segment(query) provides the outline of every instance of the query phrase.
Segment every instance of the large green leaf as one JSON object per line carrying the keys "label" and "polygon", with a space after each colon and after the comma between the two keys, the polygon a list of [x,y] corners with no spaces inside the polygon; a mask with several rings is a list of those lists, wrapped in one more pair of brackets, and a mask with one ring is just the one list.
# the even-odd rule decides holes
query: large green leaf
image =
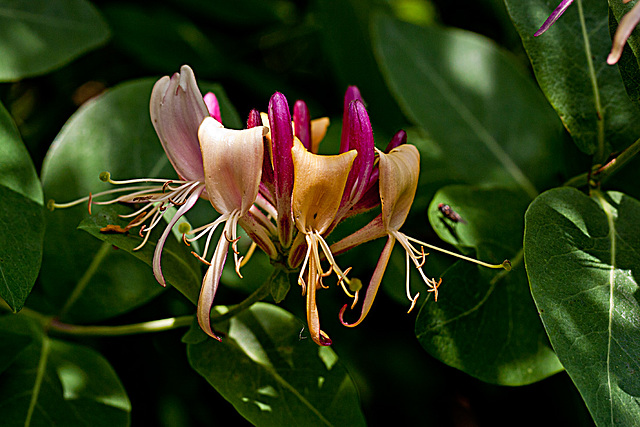
{"label": "large green leaf", "polygon": [[601,426],[635,426],[640,418],[640,327],[640,312],[638,278],[640,271],[640,230],[637,224],[640,217],[640,202],[619,192],[595,193],[591,198],[572,188],[557,188],[544,193],[532,203],[525,216],[525,260],[533,295],[541,317],[556,353],[579,390],[597,424]]}
{"label": "large green leaf", "polygon": [[0,298],[4,299],[14,312],[22,308],[34,284],[40,269],[44,231],[44,221],[42,213],[42,190],[29,154],[25,148],[15,124],[6,109],[0,103],[0,202],[4,208],[0,212],[0,224],[2,231],[0,235]]}
{"label": "large green leaf", "polygon": [[595,154],[597,162],[602,161],[613,151],[620,150],[632,143],[640,133],[640,111],[628,98],[618,68],[607,65],[606,58],[612,46],[609,34],[608,9],[607,3],[599,0],[576,0],[550,29],[539,37],[532,36],[557,6],[558,0],[505,0],[510,14],[532,63],[538,83],[555,109],[580,150],[588,154]]}
{"label": "large green leaf", "polygon": [[499,49],[489,40],[481,36],[455,29],[425,28],[397,21],[379,14],[374,21],[374,40],[380,64],[389,85],[408,118],[427,132],[437,145],[440,161],[450,166],[447,178],[476,184],[489,183],[521,189],[533,200],[538,189],[546,187],[556,179],[555,174],[560,171],[562,155],[560,149],[562,127],[542,95],[527,75],[517,67],[508,53]]}
{"label": "large green leaf", "polygon": [[104,43],[109,36],[108,28],[93,6],[85,0],[0,0],[0,63],[0,81],[12,81],[45,73],[60,67],[84,53]]}
{"label": "large green leaf", "polygon": [[[91,235],[131,254],[151,267],[157,240],[161,232],[160,228],[154,231],[149,243],[139,250],[133,250],[142,243],[142,238],[136,234],[103,233],[99,230],[111,224],[126,226],[127,222],[117,215],[129,212],[128,208],[109,206],[102,208],[98,208],[94,214],[86,218],[80,223],[79,228],[87,232]],[[202,277],[200,261],[190,254],[190,249],[179,240],[168,238],[163,248],[162,265],[163,274],[168,282],[175,287],[196,305],[198,299]]]}
{"label": "large green leaf", "polygon": [[128,426],[131,405],[124,389],[112,367],[100,354],[86,347],[50,338],[43,333],[42,325],[22,315],[7,315],[0,318],[0,333],[12,332],[31,337],[33,342],[24,348],[19,341],[19,355],[7,369],[0,374],[0,410],[2,414],[3,426],[78,425],[107,426]]}
{"label": "large green leaf", "polygon": [[[473,248],[472,256],[477,255],[478,259],[498,264],[507,258],[513,261],[513,271],[493,270],[460,260],[444,273],[438,301],[426,300],[416,320],[416,335],[424,348],[438,359],[484,381],[505,385],[521,385],[536,382],[559,371],[562,367],[550,346],[532,300],[522,259],[523,214],[529,202],[525,194],[499,188],[487,189],[465,186],[448,186],[437,193],[429,209],[430,222],[441,238],[451,244],[463,248]],[[437,209],[439,203],[449,204],[466,222],[453,223]]]}
{"label": "large green leaf", "polygon": [[342,426],[364,425],[364,418],[360,411],[357,392],[352,380],[330,347],[319,347],[309,339],[301,338],[302,323],[286,311],[276,306],[263,303],[258,303],[218,327],[225,333],[222,343],[206,337],[196,325],[185,337],[190,365],[201,375],[247,419],[255,425],[268,426],[282,426],[286,425],[307,426],[331,425]]}
{"label": "large green leaf", "polygon": [[[119,85],[101,96],[83,105],[69,120],[52,145],[43,164],[42,179],[47,198],[65,202],[113,187],[99,181],[98,175],[107,169],[117,179],[156,177],[176,178],[153,128],[149,116],[149,100],[154,79],[145,79]],[[101,242],[83,231],[77,230],[78,224],[89,215],[84,204],[70,209],[59,209],[46,214],[47,225],[43,266],[47,273],[41,277],[44,292],[54,305],[63,309],[65,316],[77,322],[93,322],[125,312],[144,303],[163,290],[155,280],[150,268],[125,252],[112,249],[110,244]],[[220,101],[224,119],[231,127],[241,124],[220,87],[208,85],[202,89],[213,89]],[[73,304],[67,303],[72,292],[74,296]]]}

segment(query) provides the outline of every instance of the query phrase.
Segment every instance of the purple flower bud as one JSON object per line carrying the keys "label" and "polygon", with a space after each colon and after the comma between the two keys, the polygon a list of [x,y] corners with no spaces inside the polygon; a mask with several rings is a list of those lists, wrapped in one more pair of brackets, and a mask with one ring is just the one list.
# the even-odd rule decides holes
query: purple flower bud
{"label": "purple flower bud", "polygon": [[277,221],[280,243],[285,247],[289,247],[292,241],[294,226],[291,216],[291,196],[294,182],[292,153],[293,141],[293,134],[290,111],[286,98],[282,93],[276,92],[270,99],[268,114],[271,134],[276,206],[278,216]]}
{"label": "purple flower bud", "polygon": [[293,116],[295,134],[305,147],[309,150],[311,150],[311,131],[310,116],[308,108],[305,102],[299,99],[294,105]]}
{"label": "purple flower bud", "polygon": [[374,142],[373,133],[368,114],[364,105],[358,98],[349,103],[347,121],[343,123],[343,136],[346,130],[345,144],[350,150],[355,149],[358,154],[351,169],[343,195],[340,209],[336,218],[338,220],[362,197],[368,186],[375,159]]}
{"label": "purple flower bud", "polygon": [[209,112],[210,116],[217,120],[218,122],[222,123],[219,103],[214,93],[208,92],[203,98]]}
{"label": "purple flower bud", "polygon": [[340,152],[345,152],[352,148],[348,146],[348,129],[345,124],[348,122],[349,114],[349,107],[352,101],[358,100],[364,103],[359,90],[356,86],[349,86],[345,93],[343,109],[343,124],[341,141]]}

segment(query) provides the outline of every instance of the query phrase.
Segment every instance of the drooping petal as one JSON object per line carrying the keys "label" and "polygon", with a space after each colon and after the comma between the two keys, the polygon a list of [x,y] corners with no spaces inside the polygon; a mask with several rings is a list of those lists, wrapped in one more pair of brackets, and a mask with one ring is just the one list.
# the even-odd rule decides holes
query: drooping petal
{"label": "drooping petal", "polygon": [[356,322],[350,324],[344,321],[343,317],[347,307],[347,305],[343,306],[340,312],[339,317],[342,324],[349,327],[354,327],[361,323],[366,317],[372,306],[388,263],[395,243],[395,237],[389,235],[386,243],[381,254],[367,289],[360,317]]}
{"label": "drooping petal", "polygon": [[612,65],[618,62],[622,54],[625,44],[633,31],[640,21],[640,2],[638,2],[621,20],[614,36],[611,51],[607,59],[607,64]]}
{"label": "drooping petal", "polygon": [[207,117],[200,127],[198,134],[204,162],[204,178],[209,198],[215,209],[222,214],[229,214],[237,210],[244,214],[250,209],[257,197],[262,172],[263,160],[263,137],[268,132],[267,128],[260,126],[243,130],[235,130],[223,128],[221,124],[211,117]]}
{"label": "drooping petal", "polygon": [[560,17],[566,10],[571,4],[574,0],[563,0],[547,19],[534,35],[535,36],[539,36],[549,29]]}
{"label": "drooping petal", "polygon": [[415,146],[409,144],[405,144],[397,147],[386,154],[378,150],[379,158],[379,183],[383,225],[387,230],[396,231],[404,224],[414,199],[418,182],[420,162],[419,152]]}
{"label": "drooping petal", "polygon": [[217,120],[218,122],[222,123],[220,108],[219,102],[218,102],[217,98],[214,93],[208,92],[203,99],[207,107],[210,116]]}
{"label": "drooping petal", "polygon": [[[310,335],[314,342],[319,345],[328,346],[332,344],[332,342],[328,335],[321,330],[320,325],[319,316],[316,299],[316,290],[321,287],[319,267],[317,260],[319,260],[318,247],[317,242],[308,242],[311,251],[313,252],[310,257],[308,273],[308,280],[306,292],[307,319]],[[317,236],[311,235],[306,238],[311,240]]]}
{"label": "drooping petal", "polygon": [[170,78],[166,76],[157,81],[153,88],[150,103],[150,110],[151,120],[169,160],[182,180],[199,181],[204,177],[202,157],[200,150],[198,138],[198,128],[205,117],[210,116],[196,82],[194,74],[190,67],[183,65],[180,73],[176,73]]}
{"label": "drooping petal", "polygon": [[161,262],[162,251],[165,243],[173,227],[177,222],[186,212],[192,208],[197,201],[204,190],[204,185],[199,188],[190,195],[182,206],[178,209],[176,213],[168,224],[160,238],[157,242],[152,263],[153,272],[156,279],[163,287],[166,286],[166,282],[162,273]]}
{"label": "drooping petal", "polygon": [[237,215],[232,215],[225,224],[223,232],[218,241],[211,263],[204,277],[198,302],[197,311],[198,322],[203,331],[208,335],[220,341],[221,339],[213,332],[210,322],[210,313],[220,280],[222,272],[226,259],[229,247],[229,240],[226,236],[232,236],[233,231],[237,225]]}
{"label": "drooping petal", "polygon": [[349,172],[356,156],[356,151],[354,150],[338,155],[329,156],[310,153],[300,142],[296,140],[293,147],[292,153],[295,172],[295,182],[292,194],[292,210],[296,226],[301,232],[306,233],[313,230],[321,234],[326,231],[331,224],[339,207]]}
{"label": "drooping petal", "polygon": [[291,152],[294,140],[289,107],[284,94],[277,92],[271,97],[268,109],[268,115],[270,127],[270,133],[272,144],[272,156],[274,175],[276,207],[278,214],[277,222],[280,242],[285,248],[289,247],[293,238],[293,224],[291,220],[291,197],[293,186],[293,162]]}

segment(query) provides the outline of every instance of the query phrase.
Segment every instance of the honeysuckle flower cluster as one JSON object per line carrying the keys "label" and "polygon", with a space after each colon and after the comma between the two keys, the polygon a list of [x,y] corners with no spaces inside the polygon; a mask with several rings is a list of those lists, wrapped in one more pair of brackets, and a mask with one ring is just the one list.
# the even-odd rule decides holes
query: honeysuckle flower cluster
{"label": "honeysuckle flower cluster", "polygon": [[[88,200],[90,204],[141,203],[143,207],[124,217],[134,218],[126,227],[111,225],[104,232],[124,232],[139,226],[142,240],[138,248],[144,246],[151,232],[161,221],[169,206],[178,210],[167,224],[156,246],[153,259],[153,272],[159,283],[165,285],[161,264],[163,246],[174,225],[201,198],[208,200],[219,216],[210,223],[196,229],[182,228],[184,243],[189,244],[199,239],[206,239],[202,253],[194,255],[207,265],[198,302],[197,316],[200,327],[211,337],[220,339],[211,326],[210,314],[228,252],[232,251],[236,273],[240,276],[243,259],[237,247],[239,225],[272,262],[289,271],[299,271],[298,283],[306,300],[308,329],[312,338],[318,345],[330,345],[332,340],[321,329],[316,297],[328,276],[335,274],[338,284],[352,301],[352,309],[357,303],[362,282],[348,277],[349,269],[339,267],[334,255],[379,237],[387,237],[387,242],[367,289],[360,317],[355,323],[349,324],[343,319],[347,304],[340,312],[340,320],[347,326],[355,326],[365,318],[372,305],[394,245],[397,240],[406,252],[407,267],[406,294],[413,308],[419,295],[412,295],[409,288],[409,263],[413,263],[436,300],[441,282],[426,276],[422,269],[426,259],[425,247],[436,248],[399,232],[406,219],[415,195],[419,173],[419,151],[407,142],[406,132],[398,131],[384,151],[375,149],[371,122],[357,87],[349,87],[345,95],[340,153],[333,155],[318,155],[318,147],[327,130],[329,119],[311,120],[307,106],[302,100],[294,103],[293,116],[285,96],[278,92],[272,96],[266,113],[250,111],[246,129],[236,130],[223,127],[218,101],[212,93],[201,96],[192,69],[185,65],[179,73],[161,78],[153,88],[150,105],[151,120],[166,153],[180,180],[146,179],[114,181],[105,173],[100,176],[104,180],[123,187],[92,195],[66,205],[51,203],[51,207],[69,206]],[[380,206],[382,212],[366,226],[330,246],[325,239],[337,225],[346,218]],[[211,241],[220,225],[223,229],[214,250],[210,251]],[[108,200],[97,200],[115,194],[124,194]]]}
{"label": "honeysuckle flower cluster", "polygon": [[[606,61],[610,65],[616,64],[621,57],[624,46],[634,29],[640,21],[640,1],[634,5],[634,6],[621,20],[614,36],[610,53]],[[548,30],[560,17],[573,2],[573,0],[563,0],[545,21],[539,29],[534,34],[534,36],[539,36]],[[622,0],[624,4],[632,0]]]}

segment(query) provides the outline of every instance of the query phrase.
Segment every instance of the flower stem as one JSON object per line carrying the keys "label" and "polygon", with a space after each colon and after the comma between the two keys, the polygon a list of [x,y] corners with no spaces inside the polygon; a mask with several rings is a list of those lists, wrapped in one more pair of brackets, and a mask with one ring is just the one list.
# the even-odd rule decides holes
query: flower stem
{"label": "flower stem", "polygon": [[193,323],[193,315],[184,316],[145,322],[135,324],[116,326],[94,326],[74,325],[61,322],[56,318],[52,319],[50,323],[50,330],[69,335],[94,336],[116,336],[165,331],[189,326]]}
{"label": "flower stem", "polygon": [[640,138],[623,151],[616,157],[608,162],[604,165],[597,165],[592,169],[591,173],[584,173],[576,176],[570,179],[563,184],[565,186],[580,187],[589,184],[589,178],[596,180],[597,182],[601,184],[605,182],[636,156],[640,151]]}

